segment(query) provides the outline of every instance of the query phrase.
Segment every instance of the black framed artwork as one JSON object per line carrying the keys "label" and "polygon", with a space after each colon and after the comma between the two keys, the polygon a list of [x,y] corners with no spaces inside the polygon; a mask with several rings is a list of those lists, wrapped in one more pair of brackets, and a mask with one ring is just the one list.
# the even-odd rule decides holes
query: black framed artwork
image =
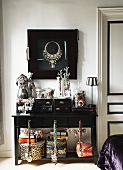
{"label": "black framed artwork", "polygon": [[78,41],[79,33],[78,29],[58,30],[52,30],[54,29],[48,30],[38,30],[28,29],[27,31],[28,41],[29,53],[28,68],[28,72],[32,72],[33,74],[33,79],[56,79],[59,70],[63,70],[64,68],[69,67],[70,77],[70,79],[77,79],[77,69],[78,49]]}

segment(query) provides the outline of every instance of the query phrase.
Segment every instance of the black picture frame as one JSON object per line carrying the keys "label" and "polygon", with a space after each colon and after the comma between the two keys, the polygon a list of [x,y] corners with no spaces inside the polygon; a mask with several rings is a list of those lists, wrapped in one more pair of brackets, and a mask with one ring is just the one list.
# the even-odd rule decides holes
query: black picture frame
{"label": "black picture frame", "polygon": [[[78,47],[79,33],[78,29],[66,29],[68,30],[62,29],[63,30],[57,29],[59,30],[53,29],[47,30],[46,28],[45,30],[39,29],[28,29],[27,32],[27,37],[28,41],[27,45],[29,48],[29,53],[28,68],[28,72],[32,72],[33,74],[33,79],[56,79],[59,70],[63,70],[64,68],[69,67],[70,77],[70,79],[77,79],[77,69],[78,51]],[[44,56],[44,50],[47,46],[49,54],[50,53],[55,55],[58,50],[59,47],[62,52],[61,57],[56,63],[53,69],[51,66],[50,62],[45,59]]]}

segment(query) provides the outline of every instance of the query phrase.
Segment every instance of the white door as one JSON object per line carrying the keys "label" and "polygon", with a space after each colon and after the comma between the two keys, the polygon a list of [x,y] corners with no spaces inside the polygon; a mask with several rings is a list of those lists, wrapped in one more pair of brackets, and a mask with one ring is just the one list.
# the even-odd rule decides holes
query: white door
{"label": "white door", "polygon": [[97,40],[98,44],[97,48],[98,54],[97,52],[98,58],[98,67],[99,65],[98,74],[99,85],[98,88],[98,105],[97,132],[98,146],[99,152],[104,142],[108,136],[115,134],[122,133],[123,135],[123,8],[98,8],[98,36],[97,34],[98,39]]}

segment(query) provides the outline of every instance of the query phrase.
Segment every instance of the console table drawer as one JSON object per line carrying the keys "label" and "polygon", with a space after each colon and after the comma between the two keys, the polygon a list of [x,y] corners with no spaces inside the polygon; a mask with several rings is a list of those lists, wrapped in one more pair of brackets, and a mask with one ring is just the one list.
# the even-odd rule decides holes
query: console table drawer
{"label": "console table drawer", "polygon": [[95,117],[93,116],[86,116],[88,117],[84,116],[86,117],[82,116],[84,117],[77,117],[69,118],[68,121],[69,128],[72,124],[72,127],[78,127],[79,125],[79,120],[83,121],[82,122],[82,126],[86,126],[87,127],[95,125],[94,124]]}
{"label": "console table drawer", "polygon": [[52,117],[48,118],[43,118],[42,126],[47,127],[53,127],[53,124],[54,120],[57,120],[57,125],[58,129],[60,127],[67,127],[67,118],[65,117]]}
{"label": "console table drawer", "polygon": [[35,127],[39,126],[42,122],[42,119],[37,117],[36,118],[34,117],[18,117],[17,119],[16,117],[15,124],[17,126],[24,127],[28,127],[28,120],[31,120],[31,127]]}

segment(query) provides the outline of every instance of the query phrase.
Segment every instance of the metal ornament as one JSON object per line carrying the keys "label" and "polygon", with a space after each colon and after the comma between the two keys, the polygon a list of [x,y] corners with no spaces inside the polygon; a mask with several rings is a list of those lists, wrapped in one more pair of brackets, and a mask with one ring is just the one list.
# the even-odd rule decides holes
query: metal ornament
{"label": "metal ornament", "polygon": [[[57,42],[53,41],[48,42],[45,46],[45,47],[43,51],[43,55],[46,60],[49,61],[50,65],[51,63],[51,68],[55,68],[56,62],[61,58],[62,54],[62,49],[61,51],[60,46]],[[54,54],[50,54],[47,50],[47,48],[50,43],[53,43],[57,45],[58,49],[58,51]]]}
{"label": "metal ornament", "polygon": [[58,89],[59,93],[59,97],[65,97],[63,96],[70,97],[71,96],[70,81],[70,77],[69,79],[70,73],[68,71],[69,67],[65,67],[67,68],[64,68],[64,70],[59,70],[59,71],[56,78],[57,78]]}
{"label": "metal ornament", "polygon": [[30,124],[31,120],[28,120],[28,127],[29,139],[28,152],[29,153],[25,153],[26,160],[29,162],[32,162],[32,156],[30,142]]}
{"label": "metal ornament", "polygon": [[57,157],[58,153],[57,148],[57,122],[58,121],[54,120],[53,131],[54,129],[54,147],[53,154],[51,154],[51,161],[56,164],[57,164]]}

